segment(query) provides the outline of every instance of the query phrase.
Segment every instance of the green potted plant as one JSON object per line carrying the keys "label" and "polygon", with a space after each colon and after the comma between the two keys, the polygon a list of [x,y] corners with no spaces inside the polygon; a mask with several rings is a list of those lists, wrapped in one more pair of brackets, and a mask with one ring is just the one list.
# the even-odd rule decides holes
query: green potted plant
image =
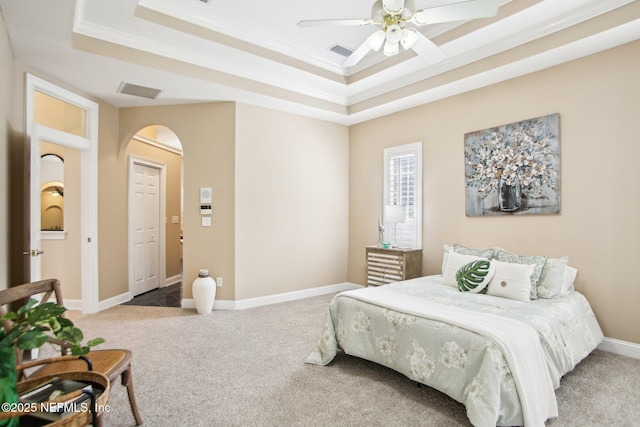
{"label": "green potted plant", "polygon": [[[48,302],[40,305],[35,299],[30,299],[28,303],[14,312],[8,312],[0,317],[0,370],[0,400],[7,409],[11,410],[11,403],[17,403],[17,386],[15,348],[23,350],[30,350],[38,348],[45,344],[50,338],[55,338],[61,342],[65,342],[73,355],[80,355],[88,353],[91,347],[98,345],[105,341],[101,338],[96,338],[88,341],[83,346],[82,341],[84,339],[82,331],[74,326],[73,322],[62,315],[67,309],[59,304]],[[12,418],[0,420],[0,427],[13,427],[19,423],[19,418]]]}

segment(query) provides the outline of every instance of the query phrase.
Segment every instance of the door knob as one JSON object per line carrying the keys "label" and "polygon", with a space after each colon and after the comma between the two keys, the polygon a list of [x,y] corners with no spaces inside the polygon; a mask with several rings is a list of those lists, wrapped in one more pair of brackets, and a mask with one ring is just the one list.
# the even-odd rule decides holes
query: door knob
{"label": "door knob", "polygon": [[44,254],[44,250],[34,249],[31,251],[31,256],[36,256]]}

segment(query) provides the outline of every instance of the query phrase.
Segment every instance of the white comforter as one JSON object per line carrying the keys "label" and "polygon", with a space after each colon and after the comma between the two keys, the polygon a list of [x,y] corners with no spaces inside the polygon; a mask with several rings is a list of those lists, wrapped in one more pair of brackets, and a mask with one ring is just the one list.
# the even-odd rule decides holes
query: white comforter
{"label": "white comforter", "polygon": [[[558,387],[560,378],[599,344],[603,335],[584,296],[577,293],[555,300],[539,300],[526,303],[484,295],[459,293],[456,289],[441,284],[441,276],[431,276],[377,288],[370,288],[342,293],[334,298],[325,317],[323,338],[306,362],[325,365],[334,358],[339,347],[349,354],[377,362],[396,370],[415,380],[443,391],[466,406],[469,419],[476,426],[514,425],[541,426],[548,417],[558,416],[553,389]],[[522,338],[516,343],[510,341],[511,336]]]}

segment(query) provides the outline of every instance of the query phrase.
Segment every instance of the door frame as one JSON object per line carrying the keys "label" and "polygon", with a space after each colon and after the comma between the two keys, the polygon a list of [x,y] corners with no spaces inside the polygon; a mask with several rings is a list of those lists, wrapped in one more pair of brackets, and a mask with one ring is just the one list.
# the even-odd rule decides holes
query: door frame
{"label": "door frame", "polygon": [[160,207],[159,212],[160,218],[159,225],[159,244],[160,256],[158,278],[160,287],[166,286],[166,179],[166,164],[131,154],[130,153],[128,163],[128,257],[129,285],[129,296],[132,300],[134,296],[134,243],[133,235],[134,231],[133,223],[134,213],[134,165],[140,165],[160,170],[159,183],[159,199]]}
{"label": "door frame", "polygon": [[[81,150],[81,181],[80,185],[81,197],[80,217],[81,221],[81,257],[80,261],[81,275],[81,307],[71,307],[81,309],[83,313],[94,313],[99,311],[98,237],[98,132],[99,104],[30,74],[26,72],[25,93],[25,113],[26,149],[30,150],[29,159],[33,156],[40,156],[39,148],[41,139]],[[86,138],[79,137],[68,133],[36,124],[34,116],[34,95],[36,90],[78,107],[86,111],[85,123],[86,129]],[[32,273],[31,281],[42,279],[38,267]],[[36,240],[33,235],[35,231],[31,230],[31,241]],[[31,246],[31,250],[40,248]],[[40,230],[35,230],[39,234]]]}

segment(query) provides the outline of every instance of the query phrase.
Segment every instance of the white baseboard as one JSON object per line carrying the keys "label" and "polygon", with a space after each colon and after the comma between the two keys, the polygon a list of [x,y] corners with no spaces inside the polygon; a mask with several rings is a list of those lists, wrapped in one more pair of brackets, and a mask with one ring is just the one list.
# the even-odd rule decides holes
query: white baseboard
{"label": "white baseboard", "polygon": [[[118,305],[131,300],[130,294],[127,292],[107,299],[100,301],[99,300],[98,311],[102,311],[114,306]],[[64,304],[67,309],[72,310],[78,310],[82,311],[82,301],[78,299],[64,299]]]}
{"label": "white baseboard", "polygon": [[64,299],[64,305],[67,309],[72,310],[82,310],[82,301],[78,299]]}
{"label": "white baseboard", "polygon": [[165,282],[164,287],[169,286],[179,282],[182,281],[182,275],[179,274],[171,277],[167,277],[165,280]]}
{"label": "white baseboard", "polygon": [[598,349],[633,358],[640,359],[640,344],[625,341],[612,338],[604,338],[603,342],[598,346]]}
{"label": "white baseboard", "polygon": [[131,300],[131,296],[130,296],[129,292],[126,292],[107,299],[99,302],[99,311],[102,311],[112,307],[123,303]]}
{"label": "white baseboard", "polygon": [[[241,300],[215,300],[213,309],[218,310],[238,310],[285,302],[297,300],[311,297],[335,293],[360,288],[363,286],[344,281],[343,283],[313,288],[297,291],[283,293]],[[195,303],[193,299],[182,299],[182,308],[195,309]]]}

